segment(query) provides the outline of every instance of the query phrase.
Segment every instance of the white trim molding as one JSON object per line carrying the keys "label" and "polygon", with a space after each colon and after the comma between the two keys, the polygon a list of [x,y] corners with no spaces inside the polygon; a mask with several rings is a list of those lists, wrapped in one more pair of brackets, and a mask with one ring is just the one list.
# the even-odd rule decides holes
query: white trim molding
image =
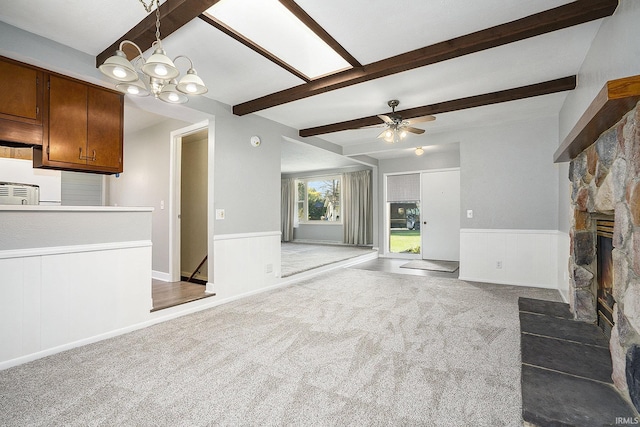
{"label": "white trim molding", "polygon": [[117,242],[109,243],[89,244],[66,246],[19,249],[8,250],[0,251],[0,259],[20,258],[66,254],[103,251],[147,247],[151,247],[153,243],[149,240],[141,241]]}
{"label": "white trim molding", "polygon": [[460,265],[459,280],[558,289],[559,263],[558,253],[560,236],[558,230],[525,230],[503,229],[460,229]]}
{"label": "white trim molding", "polygon": [[244,239],[257,238],[277,236],[279,239],[281,236],[281,231],[271,231],[267,232],[242,233],[230,234],[222,234],[214,236],[214,241],[228,240],[237,239]]}

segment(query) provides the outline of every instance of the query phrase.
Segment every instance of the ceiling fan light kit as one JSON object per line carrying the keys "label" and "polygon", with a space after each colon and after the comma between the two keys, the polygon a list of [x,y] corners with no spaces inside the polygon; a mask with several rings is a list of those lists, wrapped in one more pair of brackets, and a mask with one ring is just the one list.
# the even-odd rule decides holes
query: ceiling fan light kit
{"label": "ceiling fan light kit", "polygon": [[[134,42],[127,40],[122,41],[116,53],[99,66],[99,70],[106,76],[119,82],[115,88],[127,94],[141,96],[147,96],[151,94],[156,98],[168,103],[180,104],[188,102],[188,95],[200,95],[206,93],[208,89],[193,67],[192,61],[186,55],[180,55],[172,60],[167,56],[160,38],[160,21],[159,0],[151,0],[149,5],[140,0],[147,12],[151,12],[154,1],[156,6],[156,39],[153,43],[154,52],[146,61],[139,46]],[[126,44],[133,45],[140,55],[132,62],[128,60],[122,48]],[[186,74],[178,80],[180,72],[174,63],[181,58],[188,60],[190,65]],[[139,64],[138,70],[134,64]]]}
{"label": "ceiling fan light kit", "polygon": [[425,116],[413,118],[414,119],[404,120],[399,114],[395,112],[395,108],[399,105],[399,100],[391,100],[387,104],[392,108],[392,112],[388,114],[381,114],[377,116],[382,120],[383,120],[387,127],[383,132],[378,135],[378,138],[382,138],[386,143],[394,144],[399,142],[405,138],[410,133],[417,134],[421,134],[425,132],[423,129],[416,128],[411,126],[412,123],[431,121],[435,120],[435,117],[431,116]]}

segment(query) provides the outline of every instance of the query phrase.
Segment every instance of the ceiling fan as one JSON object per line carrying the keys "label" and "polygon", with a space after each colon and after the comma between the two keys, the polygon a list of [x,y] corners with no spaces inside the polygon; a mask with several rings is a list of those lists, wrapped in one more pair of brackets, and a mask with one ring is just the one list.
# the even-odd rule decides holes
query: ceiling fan
{"label": "ceiling fan", "polygon": [[397,143],[406,137],[408,133],[421,134],[425,132],[425,130],[410,126],[417,123],[432,121],[436,119],[435,117],[430,115],[412,118],[405,120],[397,113],[396,114],[395,109],[399,104],[399,100],[389,100],[388,105],[392,108],[392,112],[388,114],[381,114],[377,116],[384,121],[386,126],[385,130],[379,134],[377,138],[383,138],[388,143]]}

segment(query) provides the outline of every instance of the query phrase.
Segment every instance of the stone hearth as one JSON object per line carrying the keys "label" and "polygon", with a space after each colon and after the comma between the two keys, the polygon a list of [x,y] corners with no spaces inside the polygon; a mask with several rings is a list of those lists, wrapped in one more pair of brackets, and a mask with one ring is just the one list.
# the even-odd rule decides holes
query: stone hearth
{"label": "stone hearth", "polygon": [[[639,104],[615,125],[599,137],[596,142],[578,155],[570,164],[569,178],[571,182],[571,201],[573,216],[570,233],[571,241],[569,268],[570,276],[570,307],[575,319],[590,323],[596,323],[597,280],[596,251],[596,217],[601,214],[614,216],[613,251],[613,265],[614,275],[613,294],[615,301],[613,317],[615,325],[611,331],[610,348],[612,359],[614,384],[624,394],[628,395],[627,371],[628,359],[636,359],[635,346],[640,345],[640,110]],[[631,394],[640,392],[632,387]]]}

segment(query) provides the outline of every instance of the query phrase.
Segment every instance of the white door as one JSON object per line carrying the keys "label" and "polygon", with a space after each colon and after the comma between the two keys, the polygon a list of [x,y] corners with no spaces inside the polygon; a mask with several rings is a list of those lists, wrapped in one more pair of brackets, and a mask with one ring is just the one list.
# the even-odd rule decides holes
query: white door
{"label": "white door", "polygon": [[459,261],[460,219],[460,170],[447,170],[449,171],[425,172],[421,174],[421,219],[422,259]]}

